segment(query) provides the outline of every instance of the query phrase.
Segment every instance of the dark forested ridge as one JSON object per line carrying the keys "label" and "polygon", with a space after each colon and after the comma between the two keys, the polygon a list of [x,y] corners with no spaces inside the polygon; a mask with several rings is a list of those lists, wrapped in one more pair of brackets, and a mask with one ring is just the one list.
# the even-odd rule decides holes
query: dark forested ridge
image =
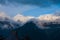
{"label": "dark forested ridge", "polygon": [[[10,23],[5,21],[5,22],[2,22],[1,20],[0,24],[1,26],[0,26],[0,40],[60,40],[60,28],[59,27],[60,27],[60,24],[51,24],[51,23],[49,25],[44,25],[46,27],[47,26],[47,27],[51,27],[47,29],[41,29],[41,28],[39,28],[35,23],[33,23],[33,21],[30,21],[26,23],[23,26],[19,26],[19,24],[16,24],[16,25],[15,24],[12,24],[15,25],[15,27],[19,26],[19,27],[14,29],[12,26],[10,29],[1,29],[1,27],[3,27],[4,24],[10,25],[10,26],[8,26],[9,28],[11,26]],[[57,25],[59,25],[57,26]],[[12,28],[12,30],[11,29]],[[6,23],[5,22],[6,22]]]}

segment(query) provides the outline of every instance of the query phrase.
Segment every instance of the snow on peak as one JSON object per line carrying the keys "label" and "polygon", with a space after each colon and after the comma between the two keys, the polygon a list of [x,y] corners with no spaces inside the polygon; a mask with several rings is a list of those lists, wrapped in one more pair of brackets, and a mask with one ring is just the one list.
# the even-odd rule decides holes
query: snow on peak
{"label": "snow on peak", "polygon": [[49,14],[41,15],[38,17],[29,16],[25,16],[20,14],[18,14],[13,18],[14,20],[19,22],[20,21],[23,25],[27,22],[32,21],[38,26],[42,28],[44,28],[43,25],[45,23],[53,22],[57,22],[60,23],[59,19],[60,21],[60,16],[57,16],[53,14]]}
{"label": "snow on peak", "polygon": [[[19,25],[23,25],[27,22],[32,21],[38,26],[42,28],[45,28],[40,26],[42,25],[43,27],[43,25],[41,24],[51,22],[56,22],[60,23],[60,16],[56,16],[55,14],[49,14],[41,15],[37,17],[31,16],[25,16],[21,14],[18,14],[11,19],[8,18],[11,18],[4,13],[2,11],[0,14],[0,21],[3,20],[9,19],[9,22],[12,23],[12,22],[14,23],[11,25],[15,26],[13,24],[16,23],[17,24],[18,22]],[[5,28],[7,25],[4,25]]]}
{"label": "snow on peak", "polygon": [[0,12],[0,20],[7,20],[11,17],[9,16],[7,16],[4,12]]}
{"label": "snow on peak", "polygon": [[53,14],[49,14],[41,15],[37,17],[32,16],[26,16],[19,14],[18,14],[13,18],[15,21],[26,22],[29,20],[34,18],[35,20],[37,18],[37,20],[42,21],[49,22],[53,22],[59,20],[60,20],[60,15],[59,17],[60,12],[56,12]]}
{"label": "snow on peak", "polygon": [[13,18],[15,21],[26,22],[30,19],[35,17],[32,16],[26,16],[19,14],[18,14]]}
{"label": "snow on peak", "polygon": [[44,14],[46,15],[42,15],[38,17],[39,20],[43,20],[50,21],[55,21],[55,20],[60,18],[60,16],[58,16],[51,14]]}

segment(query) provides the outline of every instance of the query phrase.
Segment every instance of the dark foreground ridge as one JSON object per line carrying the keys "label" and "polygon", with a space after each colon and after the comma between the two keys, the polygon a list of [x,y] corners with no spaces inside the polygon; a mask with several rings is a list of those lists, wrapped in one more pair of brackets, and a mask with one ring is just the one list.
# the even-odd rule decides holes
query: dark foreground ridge
{"label": "dark foreground ridge", "polygon": [[[0,40],[60,40],[60,28],[56,28],[59,27],[60,27],[60,23],[59,26],[55,26],[58,24],[54,24],[54,27],[53,24],[50,24],[49,27],[52,27],[48,29],[42,29],[37,26],[36,25],[36,24],[32,22],[33,21],[28,22],[22,26],[18,26],[20,27],[18,28],[13,29],[13,27],[10,28],[12,28],[12,30],[10,29],[1,29],[1,27],[3,27],[2,25],[5,24],[5,23],[6,22],[7,26],[8,24],[9,25],[10,25],[8,21],[7,23],[6,21],[5,22],[4,22],[0,22],[0,26],[1,25],[0,27]],[[10,26],[8,26],[9,28]],[[17,27],[16,25],[15,27]],[[15,25],[15,24],[14,23],[14,25]],[[18,24],[17,23],[17,25],[18,25]],[[49,26],[47,26],[47,27],[48,27]]]}

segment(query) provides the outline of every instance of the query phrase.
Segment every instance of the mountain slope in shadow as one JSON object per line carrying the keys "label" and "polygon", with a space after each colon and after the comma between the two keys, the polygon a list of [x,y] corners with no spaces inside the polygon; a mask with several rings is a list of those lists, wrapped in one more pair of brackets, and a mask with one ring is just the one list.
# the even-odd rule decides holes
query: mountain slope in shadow
{"label": "mountain slope in shadow", "polygon": [[54,27],[53,25],[58,25],[56,24],[50,24],[53,26],[48,26],[51,27],[51,28],[46,29],[42,29],[35,25],[37,24],[33,23],[33,21],[29,21],[31,22],[28,22],[21,27],[15,30],[17,30],[18,39],[21,40],[60,40],[60,28],[56,28],[60,26],[56,26]]}
{"label": "mountain slope in shadow", "polygon": [[21,26],[16,22],[15,22],[11,21],[13,22],[7,21],[3,20],[5,21],[0,21],[0,40],[16,40],[17,39],[15,34],[13,34],[17,32],[15,32],[15,28],[17,28]]}
{"label": "mountain slope in shadow", "polygon": [[[14,23],[10,23],[9,21],[0,21],[0,38],[1,38],[1,40],[60,40],[60,28],[57,28],[57,27],[60,27],[60,24],[49,24],[49,25],[47,25],[47,27],[51,27],[47,29],[42,29],[37,26],[36,23],[33,22],[33,21],[29,21],[22,26],[20,26],[21,25],[15,22]],[[6,28],[4,28],[4,25],[8,25],[8,26],[6,26]],[[1,29],[3,27],[4,29]],[[13,25],[13,26],[12,25]],[[46,26],[46,25],[45,26]],[[56,25],[57,25],[57,26]],[[7,28],[8,27],[8,28]]]}
{"label": "mountain slope in shadow", "polygon": [[17,33],[19,38],[19,40],[27,40],[29,37],[29,40],[48,40],[48,38],[44,30],[37,27],[36,24],[31,21],[29,22],[28,22],[21,27],[17,29]]}

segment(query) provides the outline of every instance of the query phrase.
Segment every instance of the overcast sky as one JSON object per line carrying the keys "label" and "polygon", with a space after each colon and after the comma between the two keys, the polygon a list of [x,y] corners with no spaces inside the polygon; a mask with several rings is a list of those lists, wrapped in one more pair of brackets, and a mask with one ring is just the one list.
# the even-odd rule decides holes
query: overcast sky
{"label": "overcast sky", "polygon": [[19,13],[24,15],[27,16],[25,15],[34,16],[38,16],[42,14],[49,14],[57,12],[55,11],[60,11],[60,0],[0,0],[0,12],[5,12],[7,15],[14,16]]}

